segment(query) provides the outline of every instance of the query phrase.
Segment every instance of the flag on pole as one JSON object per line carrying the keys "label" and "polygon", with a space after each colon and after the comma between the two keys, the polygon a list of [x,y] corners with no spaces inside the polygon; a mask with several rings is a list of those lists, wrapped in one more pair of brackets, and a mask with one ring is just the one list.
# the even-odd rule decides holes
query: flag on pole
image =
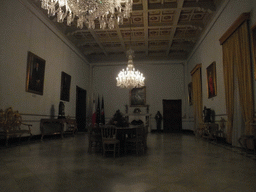
{"label": "flag on pole", "polygon": [[100,100],[98,95],[98,102],[96,114],[96,123],[99,124],[100,122]]}
{"label": "flag on pole", "polygon": [[104,100],[102,95],[102,100],[101,113],[101,122],[104,126],[105,124],[105,120],[104,107]]}
{"label": "flag on pole", "polygon": [[93,104],[92,117],[92,126],[93,128],[96,122],[96,108],[95,104],[96,106],[95,102],[95,98],[93,95]]}

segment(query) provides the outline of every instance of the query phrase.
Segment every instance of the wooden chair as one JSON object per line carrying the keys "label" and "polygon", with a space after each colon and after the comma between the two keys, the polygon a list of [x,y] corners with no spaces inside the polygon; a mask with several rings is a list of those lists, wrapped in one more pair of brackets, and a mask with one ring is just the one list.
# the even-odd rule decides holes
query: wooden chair
{"label": "wooden chair", "polygon": [[137,155],[138,155],[140,151],[144,154],[144,151],[146,147],[146,135],[144,126],[140,126],[140,127],[135,128],[135,133],[130,136],[131,137],[126,138],[125,145],[125,154],[127,154],[127,151],[135,151]]}
{"label": "wooden chair", "polygon": [[219,126],[220,129],[216,131],[217,138],[218,137],[225,138],[225,124],[226,120],[225,119],[221,117],[221,118]]}
{"label": "wooden chair", "polygon": [[219,128],[219,125],[215,123],[207,123],[203,124],[205,125],[205,130],[203,135],[203,139],[204,138],[211,140],[215,140],[217,139],[216,136],[216,132]]}
{"label": "wooden chair", "polygon": [[116,152],[118,152],[118,156],[120,156],[120,141],[116,138],[117,130],[115,126],[108,125],[110,126],[104,126],[101,128],[102,138],[103,156],[107,155],[106,154],[106,152],[113,152],[113,155],[115,159]]}
{"label": "wooden chair", "polygon": [[204,135],[205,131],[205,127],[204,123],[202,123],[198,125],[198,128],[196,128],[195,133],[194,131],[196,137],[202,137]]}
{"label": "wooden chair", "polygon": [[149,125],[147,124],[148,125],[144,126],[144,141],[143,142],[145,143],[143,143],[145,151],[147,148],[147,143],[148,129]]}
{"label": "wooden chair", "polygon": [[72,133],[73,137],[74,136],[77,130],[77,126],[76,119],[72,119],[68,117],[67,118],[66,120],[67,128],[65,132],[66,133]]}
{"label": "wooden chair", "polygon": [[91,125],[88,130],[88,135],[89,133],[88,138],[89,142],[88,151],[90,153],[94,150],[96,152],[101,152],[102,150],[102,141],[101,128],[97,126],[94,126],[94,127]]}

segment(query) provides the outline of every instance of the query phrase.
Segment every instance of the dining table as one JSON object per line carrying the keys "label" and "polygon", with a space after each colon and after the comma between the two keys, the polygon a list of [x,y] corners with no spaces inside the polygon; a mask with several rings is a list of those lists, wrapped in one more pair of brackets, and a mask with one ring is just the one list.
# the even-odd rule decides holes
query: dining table
{"label": "dining table", "polygon": [[[130,137],[134,134],[136,133],[136,128],[138,128],[142,126],[140,125],[128,125],[130,126],[122,127],[116,127],[116,137],[120,142],[120,153],[123,154],[125,153],[125,143],[126,139]],[[102,126],[91,128],[97,130],[101,129],[105,127],[111,126],[113,125],[100,125]]]}
{"label": "dining table", "polygon": [[120,153],[123,154],[124,154],[125,150],[125,143],[126,139],[130,137],[134,134],[136,133],[136,128],[138,128],[142,126],[134,125],[130,125],[126,127],[119,127],[115,128],[117,129],[117,134],[116,136],[117,138],[120,142]]}

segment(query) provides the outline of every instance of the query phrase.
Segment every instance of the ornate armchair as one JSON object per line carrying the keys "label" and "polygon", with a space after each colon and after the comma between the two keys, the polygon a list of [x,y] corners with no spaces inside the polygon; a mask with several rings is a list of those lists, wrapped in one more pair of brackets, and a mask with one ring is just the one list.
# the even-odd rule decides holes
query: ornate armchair
{"label": "ornate armchair", "polygon": [[[30,124],[26,124],[22,122],[22,118],[19,112],[17,111],[13,111],[11,107],[10,107],[4,111],[2,110],[0,110],[0,135],[1,135],[5,136],[6,140],[6,146],[8,146],[8,141],[10,137],[19,136],[19,142],[21,137],[24,134],[28,134],[30,135],[29,139],[32,135],[31,130],[32,125]],[[22,129],[24,126],[28,128],[26,129]]]}

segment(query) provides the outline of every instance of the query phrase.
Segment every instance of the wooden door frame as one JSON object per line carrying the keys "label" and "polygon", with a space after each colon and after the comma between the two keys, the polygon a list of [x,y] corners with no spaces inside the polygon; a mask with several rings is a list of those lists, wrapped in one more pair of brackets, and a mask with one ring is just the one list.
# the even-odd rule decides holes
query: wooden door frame
{"label": "wooden door frame", "polygon": [[81,91],[85,92],[85,99],[84,97],[85,101],[85,107],[84,105],[85,109],[85,118],[84,116],[85,120],[84,122],[85,124],[85,128],[84,126],[83,130],[80,129],[80,130],[79,129],[79,124],[78,127],[78,131],[83,131],[86,131],[86,111],[87,113],[86,109],[87,105],[86,101],[87,97],[87,91],[84,89],[78,86],[76,86],[76,117],[77,123],[79,123],[78,120],[79,114],[78,116],[79,112],[79,106],[81,106],[81,103],[79,103],[79,91]]}
{"label": "wooden door frame", "polygon": [[169,133],[167,132],[172,132],[171,129],[167,130],[166,128],[165,130],[165,117],[164,106],[164,102],[167,101],[180,101],[180,108],[181,112],[180,116],[181,114],[180,119],[181,117],[180,122],[181,122],[180,129],[177,131],[173,131],[176,132],[181,132],[182,130],[182,99],[164,99],[162,100],[163,108],[163,131]]}

